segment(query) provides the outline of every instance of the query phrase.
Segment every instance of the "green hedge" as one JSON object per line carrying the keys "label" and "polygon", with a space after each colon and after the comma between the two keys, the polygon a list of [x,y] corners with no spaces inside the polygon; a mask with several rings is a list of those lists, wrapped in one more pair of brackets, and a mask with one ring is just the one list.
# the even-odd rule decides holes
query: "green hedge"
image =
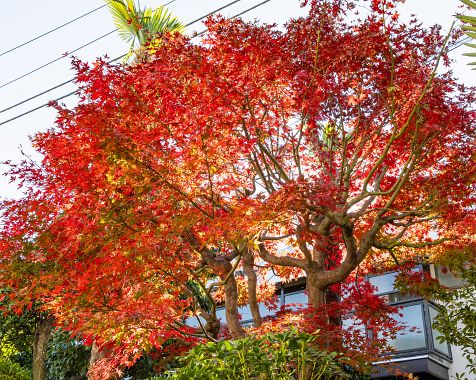
{"label": "green hedge", "polygon": [[5,358],[0,358],[0,380],[31,380],[32,376],[30,372],[21,367],[19,364],[11,362],[11,361]]}
{"label": "green hedge", "polygon": [[287,332],[278,334],[268,334],[260,338],[251,337],[235,340],[228,340],[200,345],[191,350],[188,355],[181,359],[182,367],[165,373],[156,380],[188,380],[192,379],[211,380],[298,380],[306,378],[305,372],[308,376],[312,370],[312,380],[320,380],[369,379],[367,375],[352,373],[337,361],[337,353],[319,351],[313,343],[315,336],[291,330]]}

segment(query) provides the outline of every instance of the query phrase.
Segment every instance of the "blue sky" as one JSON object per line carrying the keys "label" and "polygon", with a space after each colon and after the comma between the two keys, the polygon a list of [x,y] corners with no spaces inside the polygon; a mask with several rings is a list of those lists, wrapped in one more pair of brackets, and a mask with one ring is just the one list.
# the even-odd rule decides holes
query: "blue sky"
{"label": "blue sky", "polygon": [[[113,30],[114,26],[107,9],[103,8],[79,20],[32,43],[0,57],[0,86],[17,77]],[[102,0],[85,0],[79,1],[49,0],[40,1],[26,0],[16,0],[4,4],[2,21],[3,31],[0,44],[0,53],[94,9],[104,4]],[[20,146],[28,153],[33,152],[28,136],[53,126],[55,110],[44,108],[0,127],[0,161],[10,160],[17,161],[21,159]],[[13,83],[0,88],[0,109],[2,110],[16,103],[72,78],[74,73],[70,69],[70,58],[63,58],[47,67]],[[427,26],[437,23],[448,29],[459,6],[459,0],[407,0],[400,10],[403,19],[408,20],[412,12]],[[247,20],[256,18],[264,22],[281,24],[291,17],[296,17],[305,13],[299,6],[299,0],[272,0],[243,16]],[[127,52],[128,46],[114,32],[74,54],[81,59],[90,61],[97,57],[107,55],[114,58]],[[169,8],[185,23],[195,19],[232,1],[230,0],[176,0]],[[0,114],[0,122],[73,91],[76,87],[70,83],[11,110]],[[472,71],[465,65],[469,60],[461,55],[469,48],[463,47],[453,51],[455,76],[465,83],[474,85],[476,71]],[[226,16],[231,16],[260,3],[263,0],[242,0],[221,12]],[[19,196],[16,186],[8,183],[8,179],[2,176],[0,180],[0,198]],[[141,6],[159,6],[163,1],[141,0]],[[189,32],[204,30],[203,24],[197,23],[188,29]],[[72,96],[64,102],[72,107],[75,100]],[[0,166],[0,172],[4,172],[6,166]]]}

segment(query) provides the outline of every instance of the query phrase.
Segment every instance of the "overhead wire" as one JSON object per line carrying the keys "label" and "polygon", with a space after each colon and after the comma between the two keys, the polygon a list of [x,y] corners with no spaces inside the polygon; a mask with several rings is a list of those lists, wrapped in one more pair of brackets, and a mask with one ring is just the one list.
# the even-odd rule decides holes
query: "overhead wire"
{"label": "overhead wire", "polygon": [[468,36],[465,37],[457,41],[453,44],[452,45],[448,50],[448,52],[450,52],[460,47],[466,43],[470,41],[471,41],[472,38]]}
{"label": "overhead wire", "polygon": [[34,73],[58,61],[67,57],[71,57],[73,53],[74,53],[108,36],[117,31],[117,29],[112,31],[111,31],[95,39],[59,57],[40,66],[32,70],[13,79],[0,85],[0,88],[2,88],[13,83]]}
{"label": "overhead wire", "polygon": [[[0,110],[0,114],[10,110],[19,106],[36,98],[54,90],[60,87],[62,87],[70,83],[74,82],[75,78],[69,80],[52,87],[39,93],[21,101],[8,107],[4,109]],[[233,5],[243,0],[234,0],[217,9],[202,16],[186,24],[185,27],[188,27],[196,23],[213,14]],[[108,62],[110,63],[124,57],[128,54],[125,54],[118,57]],[[172,0],[165,4],[166,5],[170,4],[177,0]],[[41,108],[47,105],[48,103],[42,106],[35,109],[34,110]],[[3,125],[3,121],[0,125]],[[27,114],[31,112],[27,112]],[[8,122],[9,120],[5,121]],[[30,111],[33,112],[33,110]]]}
{"label": "overhead wire", "polygon": [[105,7],[107,5],[105,4],[103,5],[98,7],[73,19],[65,23],[46,32],[31,39],[12,48],[1,53],[0,52],[0,57],[16,50],[41,38],[68,25],[79,20],[80,19],[97,11]]}
{"label": "overhead wire", "polygon": [[[79,89],[76,89],[71,92],[46,103],[18,115],[2,122],[0,122],[0,126],[1,126],[29,114],[47,106],[52,102],[56,102],[60,100],[64,99],[77,93]],[[2,113],[7,111],[47,93],[74,81],[75,79],[73,78],[44,91],[9,107],[0,111]],[[186,24],[185,27],[191,26],[193,24],[200,21],[209,16],[241,1],[242,0],[235,0],[201,17]],[[449,46],[448,53],[458,48],[471,39],[470,37],[466,37],[455,42]],[[271,1],[272,0],[265,0],[231,17],[232,18],[238,17]],[[107,62],[111,63],[124,57],[128,54],[124,54]],[[191,37],[192,38],[200,36],[204,34],[207,30],[204,30]],[[173,0],[170,3],[177,0]]]}
{"label": "overhead wire", "polygon": [[[96,38],[93,40],[86,43],[75,49],[40,66],[35,68],[28,72],[0,85],[0,88],[7,86],[36,72],[60,60],[68,57],[72,57],[72,54],[100,40],[116,32],[117,32],[117,28],[113,30]],[[167,6],[173,3],[178,0],[171,0],[162,6]],[[101,8],[96,8],[99,9]]]}
{"label": "overhead wire", "polygon": [[[0,85],[0,89],[23,78],[61,59],[65,58],[75,52],[117,31],[116,29],[99,37],[94,40],[89,42],[70,52],[68,55],[64,55],[55,59],[20,76],[10,81]],[[62,83],[49,89],[6,108],[0,111],[2,113],[21,105],[42,95],[65,85],[74,81],[74,79],[70,80]],[[185,27],[189,26],[207,17],[242,0],[236,0],[229,3],[224,6],[217,9],[185,25]],[[461,46],[465,41],[460,40],[454,43],[459,44],[448,51],[452,51]],[[256,5],[250,9],[246,10],[245,13],[253,9],[262,5],[269,1],[264,1]],[[163,5],[166,6],[171,4],[177,0],[171,0]],[[470,37],[467,37],[462,40],[470,40]],[[241,14],[237,15],[234,16],[238,18]],[[204,33],[204,32],[197,34],[200,35]],[[89,13],[93,12],[94,10],[90,12]],[[122,58],[123,56],[119,57]]]}

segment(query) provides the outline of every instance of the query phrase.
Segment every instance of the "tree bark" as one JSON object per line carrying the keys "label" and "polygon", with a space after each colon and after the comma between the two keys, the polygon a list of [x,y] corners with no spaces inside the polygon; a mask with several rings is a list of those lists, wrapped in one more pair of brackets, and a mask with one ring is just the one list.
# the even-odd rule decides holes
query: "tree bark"
{"label": "tree bark", "polygon": [[243,337],[245,334],[240,322],[238,314],[238,292],[236,280],[232,274],[225,284],[225,302],[226,320],[229,331],[232,338],[236,338]]}
{"label": "tree bark", "polygon": [[237,283],[233,271],[233,265],[225,258],[220,256],[216,256],[206,250],[201,250],[200,252],[202,259],[206,264],[221,279],[225,292],[225,313],[227,326],[233,339],[234,338],[241,337],[245,335],[244,331],[241,325],[238,314],[238,292]]}
{"label": "tree bark", "polygon": [[[96,343],[97,342],[93,342],[91,349],[90,357],[89,362],[89,370],[96,362],[96,361],[100,360],[104,355],[101,351],[99,347]],[[92,380],[92,379],[89,375],[88,378]]]}
{"label": "tree bark", "polygon": [[52,332],[53,326],[53,319],[49,317],[41,318],[36,327],[35,336],[33,344],[33,380],[46,380],[47,378],[46,360],[47,356],[47,345]]}
{"label": "tree bark", "polygon": [[256,291],[257,287],[257,277],[256,273],[254,269],[254,259],[253,254],[250,250],[246,249],[243,255],[243,269],[247,277],[248,287],[248,296],[249,304],[253,320],[254,326],[257,327],[261,326],[262,320],[257,299],[257,295]]}
{"label": "tree bark", "polygon": [[194,236],[190,235],[185,239],[200,253],[203,263],[205,264],[221,279],[225,292],[225,310],[226,322],[232,338],[243,337],[245,333],[241,325],[238,314],[238,290],[236,280],[234,274],[234,268],[230,261],[234,258],[228,258],[214,254],[204,247],[200,249]]}
{"label": "tree bark", "polygon": [[306,284],[308,295],[308,302],[309,306],[317,310],[326,304],[325,293],[326,287],[321,284],[319,276],[319,273],[306,272],[307,280]]}
{"label": "tree bark", "polygon": [[[96,362],[102,359],[106,356],[107,350],[102,349],[94,340],[91,350],[90,358],[89,362],[88,379],[91,380],[96,380],[92,373],[91,369]],[[106,375],[108,380],[117,380],[122,377],[118,374],[125,368],[121,367],[123,368],[113,369]],[[105,376],[101,378],[106,378]]]}

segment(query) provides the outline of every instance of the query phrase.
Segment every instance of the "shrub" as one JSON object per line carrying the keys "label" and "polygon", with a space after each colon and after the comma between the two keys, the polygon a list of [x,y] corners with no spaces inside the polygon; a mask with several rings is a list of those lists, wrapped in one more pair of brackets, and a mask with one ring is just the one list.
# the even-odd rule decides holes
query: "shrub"
{"label": "shrub", "polygon": [[337,353],[321,351],[314,345],[315,335],[303,333],[292,330],[287,332],[276,334],[270,333],[258,338],[249,336],[242,339],[221,341],[216,343],[212,342],[200,345],[191,350],[188,355],[181,359],[183,367],[165,373],[157,379],[180,380],[190,379],[213,380],[289,380],[309,378],[315,380],[359,379],[358,375],[349,373],[339,362]]}
{"label": "shrub", "polygon": [[68,332],[58,329],[53,334],[48,344],[48,353],[46,361],[48,374],[48,378],[52,380],[63,380],[71,378],[72,376],[85,377],[88,369],[90,353],[90,348],[83,345],[82,342],[72,338]]}
{"label": "shrub", "polygon": [[0,358],[0,380],[31,380],[32,376],[30,372],[19,365],[19,364],[11,362],[11,361],[5,358]]}

